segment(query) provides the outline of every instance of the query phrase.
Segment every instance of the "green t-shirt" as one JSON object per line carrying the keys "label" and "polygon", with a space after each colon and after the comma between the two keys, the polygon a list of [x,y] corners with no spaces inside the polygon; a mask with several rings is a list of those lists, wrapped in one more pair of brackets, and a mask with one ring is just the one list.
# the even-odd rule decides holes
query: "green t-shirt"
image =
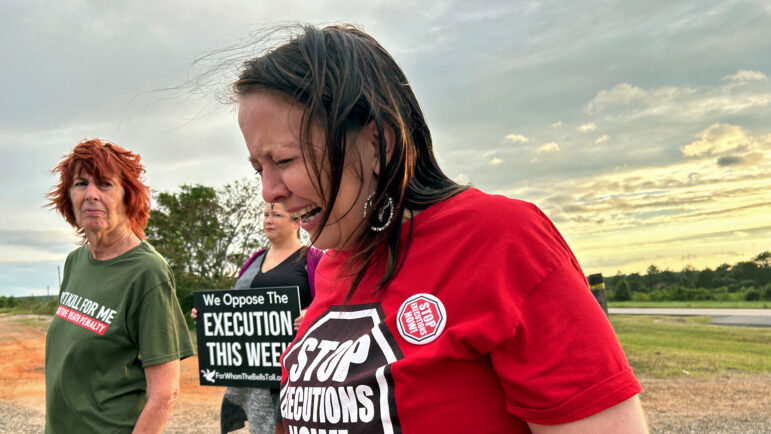
{"label": "green t-shirt", "polygon": [[176,298],[173,274],[165,261],[149,243],[144,242],[118,257],[103,261],[94,260],[87,245],[70,253],[66,260],[59,298],[59,307],[47,333],[45,364],[46,392],[46,433],[106,433],[131,432],[147,400],[144,367],[184,358],[195,354],[183,314]]}

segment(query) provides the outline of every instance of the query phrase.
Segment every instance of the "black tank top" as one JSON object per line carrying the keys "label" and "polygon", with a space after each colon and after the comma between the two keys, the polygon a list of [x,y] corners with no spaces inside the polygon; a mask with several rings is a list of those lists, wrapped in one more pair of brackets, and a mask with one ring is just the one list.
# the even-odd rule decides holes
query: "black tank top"
{"label": "black tank top", "polygon": [[267,252],[262,255],[258,272],[252,280],[251,284],[251,288],[264,287],[293,286],[299,286],[301,308],[306,309],[312,300],[308,280],[305,256],[300,257],[302,248],[296,251],[282,262],[267,272],[262,272],[262,263]]}

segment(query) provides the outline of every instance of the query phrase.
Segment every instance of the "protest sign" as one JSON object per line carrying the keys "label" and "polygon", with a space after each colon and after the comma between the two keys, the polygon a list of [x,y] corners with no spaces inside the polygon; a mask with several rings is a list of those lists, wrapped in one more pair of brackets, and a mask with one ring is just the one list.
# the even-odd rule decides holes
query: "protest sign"
{"label": "protest sign", "polygon": [[194,305],[198,312],[196,327],[200,385],[255,387],[276,387],[281,377],[280,357],[294,337],[293,321],[300,315],[299,287],[293,286],[261,288],[242,290],[215,290],[194,292]]}

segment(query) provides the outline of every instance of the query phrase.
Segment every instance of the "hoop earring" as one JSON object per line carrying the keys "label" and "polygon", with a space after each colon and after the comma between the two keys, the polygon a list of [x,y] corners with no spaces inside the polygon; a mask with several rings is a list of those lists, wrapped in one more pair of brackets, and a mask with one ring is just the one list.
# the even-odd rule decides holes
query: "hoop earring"
{"label": "hoop earring", "polygon": [[[382,206],[377,211],[377,218],[378,222],[382,222],[387,211],[389,214],[388,219],[380,226],[369,225],[371,231],[379,232],[387,228],[391,224],[394,214],[394,203],[392,199],[389,195],[385,195],[385,198],[388,202]],[[364,205],[363,216],[366,220],[367,216],[367,212],[368,208],[372,206],[371,200],[375,193],[371,193],[367,198]]]}

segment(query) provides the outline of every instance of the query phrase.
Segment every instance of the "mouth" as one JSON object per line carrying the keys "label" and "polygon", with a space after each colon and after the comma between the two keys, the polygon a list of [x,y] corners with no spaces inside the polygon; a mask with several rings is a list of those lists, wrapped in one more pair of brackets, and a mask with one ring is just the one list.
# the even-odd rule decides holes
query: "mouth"
{"label": "mouth", "polygon": [[312,223],[321,213],[322,209],[319,207],[314,205],[310,205],[306,207],[290,213],[293,218],[300,218],[302,224],[304,225]]}

